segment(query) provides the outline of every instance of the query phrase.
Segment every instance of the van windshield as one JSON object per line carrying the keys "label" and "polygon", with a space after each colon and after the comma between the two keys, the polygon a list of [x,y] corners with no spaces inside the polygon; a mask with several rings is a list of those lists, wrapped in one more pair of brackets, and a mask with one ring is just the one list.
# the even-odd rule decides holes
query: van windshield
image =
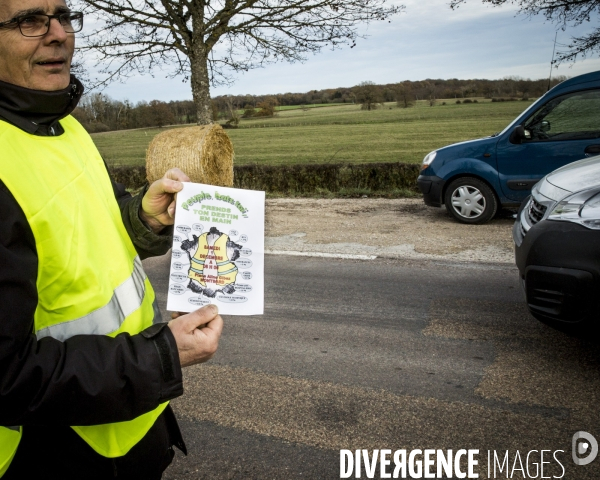
{"label": "van windshield", "polygon": [[518,124],[517,122],[526,114],[531,111],[536,110],[534,109],[539,108],[540,103],[544,98],[547,94],[548,93],[546,93],[535,102],[534,102],[527,108],[523,111],[523,113],[516,118],[504,129],[496,135],[491,135],[493,136],[502,135],[511,129]]}

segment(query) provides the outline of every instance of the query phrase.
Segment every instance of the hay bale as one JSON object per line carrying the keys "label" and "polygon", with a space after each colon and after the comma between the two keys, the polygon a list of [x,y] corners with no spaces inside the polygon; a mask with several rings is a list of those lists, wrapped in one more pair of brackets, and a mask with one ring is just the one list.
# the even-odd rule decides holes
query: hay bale
{"label": "hay bale", "polygon": [[150,183],[164,176],[165,172],[171,168],[177,167],[189,176],[192,182],[223,186],[233,186],[233,146],[228,136],[219,125],[204,125],[182,128],[174,128],[156,135],[149,145],[146,156],[146,170],[147,178]]}

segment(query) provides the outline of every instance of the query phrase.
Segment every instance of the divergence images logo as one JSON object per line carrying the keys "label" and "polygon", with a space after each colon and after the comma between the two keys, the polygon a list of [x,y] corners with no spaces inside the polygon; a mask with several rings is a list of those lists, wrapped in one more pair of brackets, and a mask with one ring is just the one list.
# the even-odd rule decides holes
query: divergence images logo
{"label": "divergence images logo", "polygon": [[[598,454],[598,443],[592,435],[583,431],[579,431],[573,436],[572,443],[572,455],[574,463],[579,466],[584,466],[593,462],[596,458]],[[580,457],[580,455],[585,455],[584,457]]]}

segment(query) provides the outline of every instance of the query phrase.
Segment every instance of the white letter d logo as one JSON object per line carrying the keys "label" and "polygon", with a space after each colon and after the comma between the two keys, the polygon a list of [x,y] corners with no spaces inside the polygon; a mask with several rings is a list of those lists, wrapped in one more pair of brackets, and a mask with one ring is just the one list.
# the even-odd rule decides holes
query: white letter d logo
{"label": "white letter d logo", "polygon": [[[573,436],[572,443],[572,455],[574,463],[579,466],[584,466],[590,464],[596,459],[598,452],[598,443],[592,435],[583,431],[579,431]],[[587,454],[588,455],[580,459],[579,455]],[[583,440],[580,442],[577,440]]]}

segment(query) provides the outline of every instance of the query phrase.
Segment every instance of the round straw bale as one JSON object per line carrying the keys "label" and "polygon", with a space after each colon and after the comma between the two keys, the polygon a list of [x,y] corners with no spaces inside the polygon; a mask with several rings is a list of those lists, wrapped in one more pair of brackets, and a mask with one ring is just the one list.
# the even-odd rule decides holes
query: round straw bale
{"label": "round straw bale", "polygon": [[150,183],[164,176],[165,172],[171,168],[177,167],[189,176],[192,182],[223,186],[233,186],[233,145],[220,125],[204,125],[182,128],[173,128],[156,135],[149,145],[146,156],[146,168],[147,178]]}

